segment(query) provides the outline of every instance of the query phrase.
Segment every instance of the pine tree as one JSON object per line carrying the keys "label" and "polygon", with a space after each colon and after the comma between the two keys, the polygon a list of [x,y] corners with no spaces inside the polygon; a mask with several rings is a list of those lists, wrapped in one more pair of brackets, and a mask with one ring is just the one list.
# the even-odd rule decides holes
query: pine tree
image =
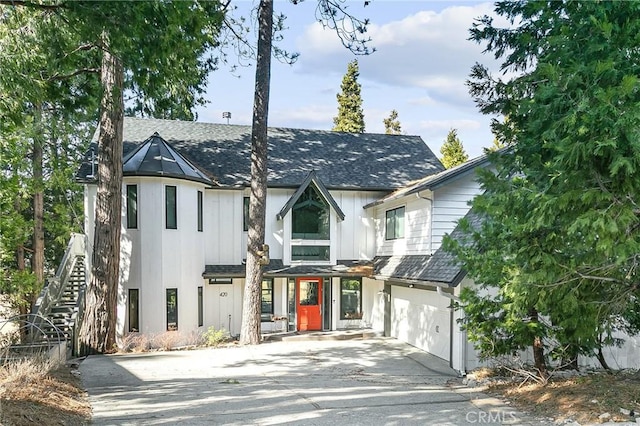
{"label": "pine tree", "polygon": [[463,163],[466,162],[469,158],[465,151],[462,143],[458,137],[456,129],[451,129],[448,134],[446,139],[440,150],[440,152],[443,156],[441,160],[442,164],[448,169]]}
{"label": "pine tree", "polygon": [[334,126],[332,130],[336,131],[354,133],[363,133],[365,130],[364,116],[362,108],[361,86],[358,82],[359,72],[358,60],[354,60],[348,64],[347,71],[343,78],[341,86],[341,93],[337,94],[338,106],[338,115],[334,119]]}
{"label": "pine tree", "polygon": [[383,120],[385,128],[385,134],[401,134],[401,125],[398,119],[398,113],[395,109],[390,112],[389,117]]}

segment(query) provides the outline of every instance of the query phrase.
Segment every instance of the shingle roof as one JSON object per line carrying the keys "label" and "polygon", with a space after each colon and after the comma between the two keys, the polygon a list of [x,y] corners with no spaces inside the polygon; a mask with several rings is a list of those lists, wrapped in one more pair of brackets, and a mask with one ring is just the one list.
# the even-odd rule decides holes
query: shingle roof
{"label": "shingle roof", "polygon": [[[366,261],[338,260],[336,265],[298,265],[284,266],[282,259],[271,259],[269,264],[265,266],[263,271],[265,276],[371,276],[372,272],[372,262]],[[202,278],[218,278],[220,277],[233,278],[245,277],[246,267],[245,263],[240,265],[206,265]]]}
{"label": "shingle roof", "polygon": [[[457,286],[467,273],[452,254],[440,247],[432,256],[424,255],[392,256],[379,256],[374,259],[374,275],[383,279],[391,280],[395,279],[436,283],[453,287]],[[471,227],[477,229],[481,226],[482,220],[480,216],[470,210],[465,217]],[[461,244],[465,244],[465,234],[458,224],[450,236]]]}
{"label": "shingle roof", "polygon": [[129,152],[123,159],[123,175],[126,176],[134,175],[139,176],[165,176],[196,181],[208,184],[213,184],[212,180],[196,167],[174,150],[157,132],[134,150]]}
{"label": "shingle roof", "polygon": [[[283,128],[269,128],[268,186],[273,187],[298,187],[312,170],[316,170],[318,176],[328,189],[394,190],[412,181],[444,170],[441,163],[419,136],[375,134],[356,134],[315,130]],[[251,126],[247,126],[168,120],[128,118],[124,122],[124,155],[128,154],[138,145],[157,132],[182,155],[215,179],[221,186],[236,187],[248,186],[250,181]],[[88,155],[77,176],[79,181],[87,181],[87,177],[91,172],[90,155]]]}
{"label": "shingle roof", "polygon": [[385,197],[364,206],[365,209],[380,204],[425,190],[433,190],[450,183],[474,171],[478,167],[483,167],[489,164],[489,159],[487,155],[481,155],[462,164],[435,174],[428,175],[409,183],[408,185],[393,192]]}

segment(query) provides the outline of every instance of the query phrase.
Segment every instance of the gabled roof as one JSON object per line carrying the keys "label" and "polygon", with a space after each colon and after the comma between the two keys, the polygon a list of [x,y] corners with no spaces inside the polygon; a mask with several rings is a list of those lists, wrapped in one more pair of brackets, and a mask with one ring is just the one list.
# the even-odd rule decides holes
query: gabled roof
{"label": "gabled roof", "polygon": [[[391,191],[402,187],[413,180],[442,171],[443,167],[438,159],[419,136],[372,134],[367,133],[359,134],[314,130],[283,128],[268,128],[268,187],[297,188],[311,170],[315,170],[319,178],[328,189],[350,189]],[[124,121],[123,136],[125,156],[157,131],[178,152],[211,177],[222,187],[247,187],[250,183],[251,126],[221,124],[168,120],[131,118],[127,116]],[[91,174],[91,158],[88,154],[77,176],[80,181],[91,181],[86,177]]]}
{"label": "gabled roof", "polygon": [[123,176],[159,176],[190,180],[204,183],[212,185],[213,181],[190,162],[177,152],[156,132],[139,146],[124,157],[123,162]]}
{"label": "gabled roof", "polygon": [[277,220],[282,220],[312,182],[320,194],[334,211],[340,220],[344,220],[345,216],[333,197],[331,195],[317,175],[313,169],[307,176],[304,181],[283,207],[277,215]]}
{"label": "gabled roof", "polygon": [[435,174],[430,175],[409,183],[408,185],[382,198],[364,206],[365,209],[390,201],[426,190],[434,190],[451,183],[469,174],[474,172],[477,167],[486,167],[489,163],[489,159],[486,154],[470,160],[462,164]]}
{"label": "gabled roof", "polygon": [[[462,267],[453,254],[440,247],[432,256],[424,255],[394,256],[379,256],[374,259],[374,276],[380,279],[428,283],[444,286],[453,287],[458,285],[466,275],[466,271]],[[472,228],[477,229],[481,226],[482,221],[481,216],[470,210],[465,217]],[[455,240],[465,245],[465,234],[458,224],[450,235]]]}

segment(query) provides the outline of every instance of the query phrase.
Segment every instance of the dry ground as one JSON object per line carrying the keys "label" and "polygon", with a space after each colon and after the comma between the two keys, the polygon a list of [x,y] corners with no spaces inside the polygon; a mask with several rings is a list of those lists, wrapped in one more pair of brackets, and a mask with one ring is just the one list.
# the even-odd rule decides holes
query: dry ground
{"label": "dry ground", "polygon": [[[634,421],[633,415],[621,413],[621,407],[640,417],[640,372],[623,371],[610,373],[600,372],[567,378],[552,379],[545,385],[527,382],[521,385],[522,382],[496,383],[489,386],[488,392],[502,396],[509,400],[519,408],[536,416],[552,418],[560,422],[571,419],[581,424],[595,424],[607,421],[625,422]],[[598,417],[604,413],[608,413],[612,416],[606,420],[602,420]]]}
{"label": "dry ground", "polygon": [[54,369],[42,362],[22,362],[0,367],[0,424],[9,426],[54,425],[62,425],[73,426],[90,424],[91,410],[86,393],[82,387],[79,377],[74,373],[75,369],[65,366],[60,366]]}
{"label": "dry ground", "polygon": [[[610,413],[612,421],[630,421],[630,416],[621,414],[620,407],[640,414],[640,372],[620,372],[611,374],[599,373],[562,379],[553,379],[545,386],[527,383],[522,385],[516,381],[491,385],[487,392],[504,397],[523,410],[537,416],[551,418],[558,420],[572,419],[581,424],[600,423],[598,416],[606,412]],[[19,365],[12,367],[0,367],[0,424],[16,426],[40,424],[47,425],[66,425],[73,426],[90,424],[91,409],[88,399],[74,368],[63,366],[47,372],[42,366]]]}

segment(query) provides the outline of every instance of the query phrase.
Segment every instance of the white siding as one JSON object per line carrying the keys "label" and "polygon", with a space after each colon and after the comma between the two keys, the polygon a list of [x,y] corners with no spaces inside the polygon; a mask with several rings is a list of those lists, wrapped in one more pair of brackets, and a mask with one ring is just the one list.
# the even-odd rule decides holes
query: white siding
{"label": "white siding", "polygon": [[[383,256],[392,256],[430,254],[430,242],[431,194],[427,191],[423,191],[420,198],[414,194],[392,202],[383,204],[375,208],[376,249],[377,249],[376,255]],[[404,238],[389,240],[385,240],[385,232],[386,212],[399,207],[405,207]]]}
{"label": "white siding", "polygon": [[384,300],[386,296],[382,291],[384,287],[384,282],[375,280],[368,278],[362,278],[363,290],[363,299],[362,303],[363,315],[363,326],[370,328],[375,331],[381,332],[384,331]]}
{"label": "white siding", "polygon": [[243,246],[246,252],[246,233],[243,233],[243,190],[228,190],[208,189],[205,193],[204,207],[206,243],[206,254],[205,258],[206,264],[239,264],[246,255],[243,251]]}
{"label": "white siding", "polygon": [[431,254],[437,250],[440,246],[444,235],[452,232],[456,225],[458,220],[465,216],[470,209],[469,202],[477,195],[481,192],[475,173],[471,173],[453,182],[434,191],[433,198],[433,209]]}
{"label": "white siding", "polygon": [[[119,296],[118,311],[118,337],[128,332],[127,303],[129,289],[139,289],[139,319],[140,331],[146,333],[158,333],[166,330],[166,288],[176,288],[178,292],[178,329],[183,332],[197,329],[197,287],[202,284],[205,232],[197,232],[197,190],[204,191],[204,185],[183,180],[146,178],[125,178],[123,184],[123,198]],[[138,229],[126,229],[126,184],[138,184]],[[177,229],[165,229],[165,189],[166,185],[177,186]]]}
{"label": "white siding", "polygon": [[370,210],[363,209],[363,206],[379,198],[383,194],[377,193],[367,193],[352,191],[332,191],[331,193],[337,203],[345,215],[345,220],[337,222],[337,233],[336,237],[337,245],[337,260],[372,259],[375,252],[375,230],[374,219]]}

